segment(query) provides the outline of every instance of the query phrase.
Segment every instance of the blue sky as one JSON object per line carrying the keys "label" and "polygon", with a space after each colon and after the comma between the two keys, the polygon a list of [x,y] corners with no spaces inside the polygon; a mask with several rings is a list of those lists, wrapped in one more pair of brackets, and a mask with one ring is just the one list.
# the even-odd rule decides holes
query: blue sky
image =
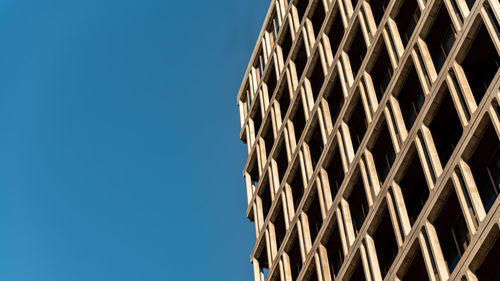
{"label": "blue sky", "polygon": [[122,0],[0,0],[0,280],[18,281],[141,280],[253,280],[249,256],[255,240],[253,225],[245,218],[246,200],[242,172],[247,148],[240,142],[236,94],[269,4],[267,0],[209,1]]}

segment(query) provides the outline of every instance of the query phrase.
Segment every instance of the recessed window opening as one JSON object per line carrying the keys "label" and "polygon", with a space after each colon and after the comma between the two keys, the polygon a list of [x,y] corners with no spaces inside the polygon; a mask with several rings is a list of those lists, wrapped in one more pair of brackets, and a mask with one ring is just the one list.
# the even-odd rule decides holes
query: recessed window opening
{"label": "recessed window opening", "polygon": [[286,232],[286,228],[284,220],[284,216],[283,207],[281,206],[277,208],[279,209],[279,211],[273,223],[274,226],[276,239],[277,249],[280,249],[280,247],[285,237]]}
{"label": "recessed window opening", "polygon": [[361,30],[358,25],[356,32],[356,34],[347,53],[348,53],[350,63],[353,74],[355,77],[357,73],[360,68],[361,65],[366,53],[366,45],[363,37],[362,30]]}
{"label": "recessed window opening", "polygon": [[414,225],[415,222],[423,208],[429,196],[429,190],[418,155],[414,153],[413,158],[407,168],[403,178],[399,183],[403,197],[406,209],[411,225]]}
{"label": "recessed window opening", "polygon": [[265,182],[260,190],[259,195],[261,199],[262,203],[263,214],[264,220],[265,220],[269,212],[270,208],[272,204],[271,195],[271,190],[268,181],[265,181]]}
{"label": "recessed window opening", "polygon": [[370,1],[369,1],[371,8],[372,13],[376,24],[378,26],[388,6],[389,2],[389,0],[372,0]]}
{"label": "recessed window opening", "polygon": [[294,209],[297,210],[301,200],[304,193],[304,185],[301,172],[299,167],[298,167],[293,178],[291,185],[293,202],[294,204]]}
{"label": "recessed window opening", "polygon": [[333,24],[332,22],[331,26],[326,29],[325,30],[329,40],[332,53],[334,57],[339,47],[344,34],[344,27],[339,13],[338,10],[336,12],[332,13],[334,17]]}
{"label": "recessed window opening", "polygon": [[303,18],[309,2],[308,0],[297,0],[295,6],[296,6],[299,20],[299,22],[302,22]]}
{"label": "recessed window opening", "polygon": [[325,11],[323,5],[321,1],[318,1],[315,8],[314,13],[311,19],[311,21],[313,28],[316,39],[317,38],[319,37],[319,33],[320,31],[325,18]]}
{"label": "recessed window opening", "polygon": [[257,258],[259,265],[260,269],[266,277],[269,271],[269,264],[266,250],[264,245],[264,249],[261,252],[259,256]]}
{"label": "recessed window opening", "polygon": [[309,79],[311,87],[314,100],[316,101],[321,89],[324,82],[325,78],[320,60],[318,59],[311,75],[308,79]]}
{"label": "recessed window opening", "polygon": [[252,167],[251,167],[249,172],[252,184],[256,189],[259,179],[258,166],[255,160],[254,163]]}
{"label": "recessed window opening", "polygon": [[492,280],[496,281],[500,280],[500,266],[498,266],[498,261],[500,261],[500,239],[497,234],[496,240],[489,250],[488,254],[484,258],[482,263],[479,267],[475,272],[476,278],[477,276],[478,281],[488,281]]}
{"label": "recessed window opening", "polygon": [[485,26],[482,22],[481,26],[464,60],[461,64],[467,78],[469,85],[477,104],[480,103],[488,87],[500,66],[500,58]]}
{"label": "recessed window opening", "polygon": [[288,85],[286,78],[284,79],[283,80],[285,85],[283,86],[280,94],[278,98],[277,96],[277,102],[278,100],[279,104],[281,115],[283,121],[290,105],[290,93]]}
{"label": "recessed window opening", "polygon": [[454,150],[462,134],[463,130],[452,100],[449,92],[446,88],[443,99],[429,127],[432,134],[435,146],[443,167],[446,165]]}
{"label": "recessed window opening", "polygon": [[[312,135],[310,140],[307,142],[309,147],[310,154],[312,163],[314,169],[319,161],[324,148],[321,132],[319,124],[316,124]],[[315,122],[318,123],[318,121]]]}
{"label": "recessed window opening", "polygon": [[304,45],[303,40],[299,39],[299,43],[298,44],[296,54],[294,59],[293,57],[293,59],[295,66],[297,75],[297,79],[300,80],[301,77],[307,62],[307,56]]}
{"label": "recessed window opening", "polygon": [[270,69],[269,67],[267,81],[265,82],[267,87],[269,97],[271,97],[273,94],[276,88],[277,83],[275,71],[274,64],[271,64]]}
{"label": "recessed window opening", "polygon": [[289,257],[291,274],[292,276],[292,280],[296,280],[299,274],[302,267],[302,262],[299,245],[298,237],[295,237],[289,252],[287,253]]}
{"label": "recessed window opening", "polygon": [[366,119],[365,114],[362,103],[359,98],[348,123],[349,130],[351,135],[352,145],[353,145],[354,153],[356,153],[365,135],[368,125]]}
{"label": "recessed window opening", "polygon": [[402,4],[398,14],[395,19],[396,24],[400,33],[403,44],[406,47],[409,41],[418,22],[420,15],[420,10],[417,4],[417,0],[405,0]]}
{"label": "recessed window opening", "polygon": [[268,128],[266,134],[265,132],[264,140],[266,152],[268,158],[271,151],[274,144],[274,137],[272,129],[272,127],[269,123]]}
{"label": "recessed window opening", "polygon": [[296,110],[295,115],[291,121],[292,121],[296,140],[296,142],[298,142],[303,131],[306,123],[303,109],[302,102],[303,101],[299,100],[298,108]]}
{"label": "recessed window opening", "polygon": [[332,280],[336,280],[338,274],[343,263],[344,259],[344,255],[341,243],[339,232],[337,225],[333,226],[333,231],[327,242],[325,246],[327,253],[330,270],[332,276]]}
{"label": "recessed window opening", "polygon": [[450,273],[451,273],[464,253],[470,241],[470,235],[458,201],[457,196],[452,186],[452,189],[444,205],[438,218],[434,223],[434,224],[445,260]]}
{"label": "recessed window opening", "polygon": [[352,190],[352,191],[347,200],[348,201],[354,228],[357,235],[361,228],[369,211],[369,207],[364,188],[362,180],[359,176]]}
{"label": "recessed window opening", "polygon": [[277,164],[278,168],[278,174],[280,182],[280,184],[283,179],[288,166],[288,162],[285,144],[285,142],[283,141],[278,155],[276,159]]}
{"label": "recessed window opening", "polygon": [[410,265],[407,271],[403,277],[402,276],[401,280],[408,281],[429,281],[422,253],[420,246],[417,246],[417,251],[413,257]]}
{"label": "recessed window opening", "polygon": [[431,29],[426,39],[427,46],[431,56],[437,73],[439,73],[455,41],[457,35],[445,6],[442,2],[440,7]]}
{"label": "recessed window opening", "polygon": [[364,272],[363,267],[360,260],[358,258],[358,261],[356,263],[355,268],[352,275],[351,276],[348,280],[349,281],[366,281],[365,275]]}
{"label": "recessed window opening", "polygon": [[312,202],[309,208],[306,212],[308,220],[310,232],[311,239],[311,243],[314,243],[321,228],[323,221],[320,208],[320,204],[317,193],[315,194]]}
{"label": "recessed window opening", "polygon": [[331,90],[327,91],[327,97],[326,97],[332,121],[334,125],[338,116],[340,111],[344,103],[344,97],[341,86],[338,74],[337,75],[335,79],[331,88]]}
{"label": "recessed window opening", "polygon": [[331,195],[333,201],[342,184],[344,177],[344,173],[340,156],[340,151],[337,146],[333,155],[326,169],[326,170],[328,177]]}
{"label": "recessed window opening", "polygon": [[376,142],[371,150],[380,182],[381,187],[382,186],[394,162],[396,154],[395,153],[390,135],[387,126],[385,120],[381,129],[380,134]]}
{"label": "recessed window opening", "polygon": [[260,129],[262,122],[262,118],[261,111],[260,107],[258,107],[252,119],[254,124],[255,135],[257,135]]}
{"label": "recessed window opening", "polygon": [[390,268],[392,263],[397,255],[399,247],[398,247],[394,233],[389,213],[387,209],[385,209],[381,220],[375,232],[372,237],[374,241],[378,260],[382,276],[383,279]]}
{"label": "recessed window opening", "polygon": [[500,145],[496,132],[490,120],[488,126],[468,163],[470,167],[479,192],[479,194],[485,209],[488,212],[498,196],[500,192],[500,153],[499,149]]}
{"label": "recessed window opening", "polygon": [[393,72],[392,66],[386,49],[385,43],[382,48],[375,64],[373,68],[370,73],[377,98],[380,101],[382,98],[384,93],[388,86],[392,76]]}
{"label": "recessed window opening", "polygon": [[283,59],[285,63],[290,53],[292,42],[290,32],[287,27],[283,32],[284,32],[284,38],[283,42],[280,45],[282,50],[283,58]]}
{"label": "recessed window opening", "polygon": [[410,131],[415,121],[417,116],[425,101],[425,97],[414,66],[412,66],[410,71],[397,97],[400,108],[407,130]]}
{"label": "recessed window opening", "polygon": [[315,267],[314,265],[314,269],[313,269],[311,274],[309,276],[305,276],[304,280],[311,281],[318,281],[317,274],[317,272]]}

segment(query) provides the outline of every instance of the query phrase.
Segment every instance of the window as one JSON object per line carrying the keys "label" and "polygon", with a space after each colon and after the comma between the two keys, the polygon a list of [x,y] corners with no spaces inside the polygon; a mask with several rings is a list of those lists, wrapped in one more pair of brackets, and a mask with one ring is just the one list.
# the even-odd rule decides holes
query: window
{"label": "window", "polygon": [[411,263],[403,277],[402,276],[401,280],[408,281],[429,281],[421,249],[417,242],[416,248],[417,248],[416,252],[412,258],[411,256]]}
{"label": "window", "polygon": [[403,197],[406,209],[410,223],[413,225],[418,217],[424,206],[429,196],[429,190],[418,155],[415,153],[412,157],[411,161],[407,168],[403,178],[399,183]]}
{"label": "window", "polygon": [[359,98],[353,111],[352,115],[347,123],[350,132],[352,144],[353,145],[354,153],[356,153],[362,141],[367,129],[368,124],[367,123],[364,111],[361,100]]}
{"label": "window", "polygon": [[315,8],[314,13],[312,16],[311,21],[314,31],[314,33],[317,39],[319,36],[319,32],[321,28],[325,18],[325,11],[323,7],[323,5],[320,0],[319,2],[316,3],[316,7]]}
{"label": "window", "polygon": [[292,44],[292,41],[290,33],[287,27],[286,29],[285,27],[284,34],[283,38],[284,37],[283,41],[280,45],[282,52],[284,62],[286,62],[287,59],[289,55]]}
{"label": "window", "polygon": [[309,208],[306,212],[306,213],[308,220],[311,239],[311,243],[315,243],[314,242],[321,228],[323,220],[322,218],[319,199],[317,194],[312,195],[314,198],[308,208]]}
{"label": "window", "polygon": [[331,51],[333,52],[332,56],[336,56],[335,55],[339,47],[345,31],[344,32],[344,27],[339,13],[337,9],[336,11],[332,13],[333,21],[329,27],[328,25],[326,29],[325,27],[325,32],[328,37],[330,43]]}
{"label": "window", "polygon": [[497,233],[494,244],[489,248],[489,252],[487,254],[484,258],[480,266],[474,272],[478,280],[479,281],[500,281],[500,268],[498,265],[498,261],[500,261],[500,239]]}
{"label": "window", "polygon": [[483,204],[486,212],[488,212],[498,196],[500,192],[499,188],[500,186],[500,150],[499,152],[500,143],[498,137],[491,121],[490,120],[472,156],[468,161],[470,167]]}
{"label": "window", "polygon": [[373,68],[370,73],[377,98],[380,101],[382,98],[384,93],[388,86],[392,76],[393,72],[392,66],[384,43],[376,62]]}
{"label": "window", "polygon": [[443,167],[445,167],[455,148],[462,134],[463,129],[457,114],[452,100],[450,94],[446,88],[443,98],[429,127],[432,134],[435,146]]}
{"label": "window", "polygon": [[404,122],[407,130],[410,131],[415,121],[417,116],[425,101],[425,97],[414,66],[412,66],[410,71],[397,97],[400,109],[403,116]]}
{"label": "window", "polygon": [[298,105],[296,109],[295,114],[291,120],[293,127],[295,135],[295,139],[298,144],[298,142],[304,129],[306,121],[305,119],[304,112],[301,100],[299,99]]}
{"label": "window", "polygon": [[325,78],[320,60],[316,58],[316,62],[313,71],[308,79],[310,82],[313,98],[315,102],[316,100],[322,87]]}
{"label": "window", "polygon": [[272,204],[271,195],[271,190],[268,181],[266,181],[268,180],[264,181],[263,185],[259,191],[259,196],[261,200],[262,204],[263,217],[265,221],[268,214]]}
{"label": "window", "polygon": [[432,27],[426,40],[427,45],[435,67],[437,73],[439,73],[455,41],[456,36],[456,32],[453,26],[445,5],[442,2]]}
{"label": "window", "polygon": [[461,65],[466,75],[469,85],[477,104],[480,103],[490,83],[491,82],[500,66],[500,58],[487,30],[485,25],[482,24],[464,60]]}
{"label": "window", "polygon": [[384,121],[377,140],[376,141],[371,150],[374,159],[375,165],[379,178],[380,182],[380,186],[382,186],[389,172],[394,161],[396,156],[387,126],[386,122]]}
{"label": "window", "polygon": [[279,103],[279,107],[281,115],[283,121],[290,105],[290,93],[286,77],[285,76],[282,80],[282,86],[280,87],[280,91],[277,96],[276,98]]}
{"label": "window", "polygon": [[291,274],[292,276],[292,280],[296,280],[299,274],[302,267],[302,262],[299,245],[298,237],[295,237],[289,250],[287,253],[289,257]]}
{"label": "window", "polygon": [[304,191],[304,185],[301,172],[300,169],[300,165],[297,170],[296,169],[295,174],[291,183],[292,195],[294,206],[295,211],[296,211],[299,205],[303,195]]}
{"label": "window", "polygon": [[344,178],[344,173],[340,156],[340,151],[337,146],[333,155],[327,167],[326,168],[326,172],[327,172],[330,189],[332,199],[333,201],[336,195],[339,190]]}
{"label": "window", "polygon": [[307,56],[305,48],[303,41],[299,39],[299,42],[297,46],[296,45],[295,57],[292,59],[295,65],[296,72],[297,76],[298,81],[301,77],[307,62]]}
{"label": "window", "polygon": [[268,158],[274,144],[274,137],[270,120],[268,118],[268,127],[264,137],[263,138],[265,146],[266,154],[266,155]]}
{"label": "window", "polygon": [[372,236],[374,241],[378,260],[382,276],[383,279],[389,270],[397,254],[399,249],[394,233],[389,213],[387,209],[385,209],[382,215],[382,218],[375,232]]}
{"label": "window", "polygon": [[309,0],[299,0],[294,2],[296,2],[296,4],[295,5],[297,10],[299,21],[301,23],[308,5]]}
{"label": "window", "polygon": [[327,89],[326,94],[325,92],[327,103],[328,101],[328,107],[330,112],[332,123],[335,124],[337,118],[344,103],[344,97],[339,78],[338,74],[337,74],[330,89]]}
{"label": "window", "polygon": [[379,25],[380,21],[382,18],[386,10],[389,3],[389,0],[371,0],[370,3],[371,9],[376,25]]}
{"label": "window", "polygon": [[310,154],[313,168],[315,168],[321,157],[324,147],[322,136],[319,124],[319,123],[318,119],[313,126],[313,132],[310,138],[307,142],[309,149]]}
{"label": "window", "polygon": [[279,211],[273,222],[275,232],[276,240],[276,244],[277,249],[280,249],[280,247],[285,237],[286,232],[286,228],[284,220],[285,219],[284,215],[283,208],[282,206],[277,207]]}
{"label": "window", "polygon": [[260,108],[259,103],[256,104],[257,108],[256,111],[252,119],[254,125],[254,129],[255,135],[257,135],[260,129],[262,122],[262,117]]}
{"label": "window", "polygon": [[458,198],[452,186],[451,190],[438,218],[434,223],[434,224],[445,260],[447,264],[450,273],[451,273],[465,251],[470,241],[470,235],[464,218],[459,203]]}
{"label": "window", "polygon": [[327,252],[329,265],[330,268],[330,272],[332,276],[332,280],[335,280],[344,260],[344,255],[342,247],[339,233],[337,225],[333,225],[333,231],[330,236],[325,246]]}
{"label": "window", "polygon": [[358,257],[358,259],[355,263],[353,273],[350,278],[346,279],[349,281],[366,281],[366,280],[361,262]]}
{"label": "window", "polygon": [[276,161],[278,170],[278,174],[280,182],[280,184],[283,179],[288,166],[288,161],[285,144],[284,141],[283,141],[277,149],[278,150],[279,148],[279,152],[276,159]]}
{"label": "window", "polygon": [[349,58],[350,63],[353,74],[355,77],[357,73],[360,68],[361,65],[366,53],[366,47],[362,32],[358,24],[355,34],[354,38],[348,51],[347,51]]}
{"label": "window", "polygon": [[368,215],[369,209],[368,201],[367,201],[363,184],[362,180],[359,176],[347,200],[349,204],[349,208],[351,213],[351,217],[353,221],[353,226],[357,235],[361,228],[366,217]]}
{"label": "window", "polygon": [[400,9],[395,19],[396,24],[400,33],[400,36],[404,46],[406,47],[411,37],[420,17],[420,10],[417,4],[417,0],[405,0],[402,4]]}

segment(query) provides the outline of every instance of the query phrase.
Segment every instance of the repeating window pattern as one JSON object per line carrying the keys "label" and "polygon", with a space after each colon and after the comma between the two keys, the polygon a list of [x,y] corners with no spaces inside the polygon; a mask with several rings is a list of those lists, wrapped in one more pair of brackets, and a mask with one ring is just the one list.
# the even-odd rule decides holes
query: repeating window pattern
{"label": "repeating window pattern", "polygon": [[500,114],[500,2],[493,0],[273,0],[238,93],[241,126],[240,139],[248,146],[248,160],[244,168],[247,196],[247,217],[255,224],[256,242],[250,254],[255,281],[410,280],[500,280]]}

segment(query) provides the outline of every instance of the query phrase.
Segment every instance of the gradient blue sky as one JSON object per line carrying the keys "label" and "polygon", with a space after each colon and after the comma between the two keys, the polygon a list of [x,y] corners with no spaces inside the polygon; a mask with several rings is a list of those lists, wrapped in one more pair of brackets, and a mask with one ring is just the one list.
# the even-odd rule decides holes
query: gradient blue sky
{"label": "gradient blue sky", "polygon": [[183,1],[149,0],[0,0],[0,280],[19,281],[209,280],[220,281],[253,280],[249,256],[255,240],[253,226],[245,217],[246,198],[242,171],[247,149],[239,140],[239,117],[236,104],[236,94],[266,12],[269,0]]}

